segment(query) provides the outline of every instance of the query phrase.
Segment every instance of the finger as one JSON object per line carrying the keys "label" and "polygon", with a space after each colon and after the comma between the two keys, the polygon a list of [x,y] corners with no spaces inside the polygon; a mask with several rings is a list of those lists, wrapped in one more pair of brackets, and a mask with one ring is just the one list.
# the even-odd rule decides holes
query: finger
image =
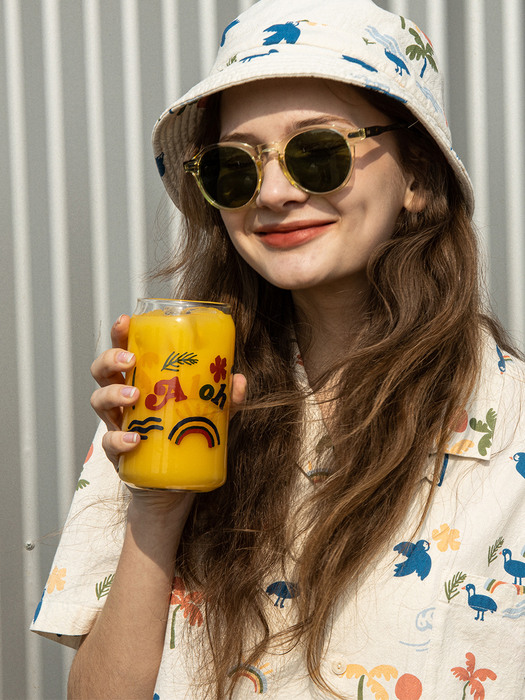
{"label": "finger", "polygon": [[113,325],[111,331],[112,348],[127,348],[128,337],[130,318],[127,314],[122,314]]}
{"label": "finger", "polygon": [[242,406],[246,398],[247,384],[246,378],[243,374],[237,373],[232,376],[231,381],[231,404],[230,415],[233,416]]}
{"label": "finger", "polygon": [[112,384],[121,384],[125,382],[123,373],[128,372],[134,367],[136,360],[135,355],[122,348],[115,348],[104,352],[94,360],[91,366],[91,371],[92,375],[99,385],[103,387]]}
{"label": "finger", "polygon": [[131,432],[126,432],[110,430],[102,437],[102,446],[108,458],[113,463],[115,467],[117,467],[120,456],[134,450],[140,442],[140,438],[139,434]]}
{"label": "finger", "polygon": [[114,430],[120,430],[123,408],[130,406],[136,403],[140,395],[139,390],[135,387],[118,384],[112,384],[93,391],[91,398],[91,405],[97,414],[106,424],[109,429]]}

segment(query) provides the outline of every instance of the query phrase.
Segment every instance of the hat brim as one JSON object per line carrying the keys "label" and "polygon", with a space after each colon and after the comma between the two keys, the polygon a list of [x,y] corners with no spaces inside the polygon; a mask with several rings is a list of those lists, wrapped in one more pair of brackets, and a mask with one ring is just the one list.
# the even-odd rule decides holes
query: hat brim
{"label": "hat brim", "polygon": [[456,153],[450,146],[450,138],[428,114],[428,101],[421,90],[421,100],[413,84],[391,79],[384,71],[372,70],[361,63],[342,60],[341,54],[310,46],[281,46],[278,51],[265,53],[262,61],[258,55],[238,60],[228,67],[205,78],[172,105],[161,115],[154,128],[152,138],[154,154],[167,191],[174,203],[178,204],[178,192],[175,184],[181,175],[174,171],[181,167],[181,161],[189,143],[193,141],[204,109],[203,98],[242,84],[274,78],[308,77],[333,80],[379,92],[406,104],[408,108],[433,137],[455,173],[465,198],[469,213],[473,212],[474,200],[472,185],[465,168]]}

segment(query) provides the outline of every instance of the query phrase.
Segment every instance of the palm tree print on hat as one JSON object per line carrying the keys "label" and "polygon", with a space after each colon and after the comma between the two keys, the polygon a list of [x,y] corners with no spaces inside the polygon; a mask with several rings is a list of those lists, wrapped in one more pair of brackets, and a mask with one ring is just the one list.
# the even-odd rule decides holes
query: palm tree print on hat
{"label": "palm tree print on hat", "polygon": [[437,66],[433,57],[434,51],[430,43],[428,41],[425,45],[417,31],[411,27],[409,31],[417,43],[409,45],[406,49],[407,56],[412,60],[419,60],[423,59],[424,62],[423,67],[420,73],[420,77],[423,78],[428,63],[435,72],[437,72]]}
{"label": "palm tree print on hat", "polygon": [[455,677],[462,681],[466,681],[463,690],[462,700],[466,699],[466,692],[468,687],[470,687],[470,695],[474,695],[474,700],[484,700],[485,696],[485,690],[482,683],[488,679],[492,680],[496,680],[497,676],[492,670],[485,668],[475,670],[475,656],[470,651],[466,655],[466,667],[455,667],[450,670]]}
{"label": "palm tree print on hat", "polygon": [[175,648],[175,625],[176,615],[179,610],[183,611],[184,618],[187,619],[190,625],[200,627],[203,623],[203,616],[199,606],[203,603],[204,599],[202,593],[196,591],[192,592],[186,591],[183,581],[180,577],[175,577],[173,583],[170,605],[175,605],[172,616],[170,642],[170,649]]}

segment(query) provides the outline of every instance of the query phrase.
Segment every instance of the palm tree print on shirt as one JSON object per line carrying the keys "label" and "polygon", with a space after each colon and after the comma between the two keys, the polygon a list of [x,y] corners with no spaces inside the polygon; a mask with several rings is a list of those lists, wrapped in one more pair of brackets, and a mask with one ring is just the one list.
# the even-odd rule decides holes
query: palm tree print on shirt
{"label": "palm tree print on shirt", "polygon": [[388,681],[392,678],[397,678],[398,672],[395,667],[388,665],[380,665],[375,667],[368,671],[361,665],[357,664],[349,664],[346,669],[345,674],[347,678],[359,678],[357,700],[364,700],[364,693],[365,681],[367,678],[366,686],[373,695],[376,700],[388,700],[389,694],[385,687],[375,679],[378,678],[383,678]]}
{"label": "palm tree print on shirt", "polygon": [[470,695],[474,695],[474,700],[484,700],[485,696],[485,690],[483,684],[487,679],[496,680],[497,676],[492,670],[486,668],[482,668],[475,670],[475,656],[470,651],[466,655],[466,667],[453,667],[451,671],[455,677],[462,681],[466,681],[463,690],[462,700],[466,700],[466,692],[468,687],[470,687]]}
{"label": "palm tree print on shirt", "polygon": [[183,581],[180,577],[175,577],[170,601],[170,605],[175,605],[172,616],[170,642],[170,649],[175,648],[175,625],[176,615],[179,610],[183,611],[184,618],[187,619],[190,625],[200,627],[203,623],[203,616],[199,606],[203,603],[204,599],[202,593],[196,591],[190,592],[186,591]]}

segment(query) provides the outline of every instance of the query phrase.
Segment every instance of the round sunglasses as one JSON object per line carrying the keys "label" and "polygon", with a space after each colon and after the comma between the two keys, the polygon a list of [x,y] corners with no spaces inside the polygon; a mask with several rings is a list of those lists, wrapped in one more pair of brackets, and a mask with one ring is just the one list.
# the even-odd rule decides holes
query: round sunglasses
{"label": "round sunglasses", "polygon": [[326,194],[334,192],[343,187],[350,178],[355,161],[354,144],[365,139],[390,131],[408,127],[408,124],[397,123],[384,126],[365,127],[348,133],[335,126],[308,126],[295,131],[279,142],[253,146],[242,142],[224,142],[210,145],[202,149],[191,159],[183,163],[184,170],[194,175],[200,190],[207,201],[216,208],[234,210],[248,206],[258,196],[263,176],[263,155],[275,152],[285,176],[292,185],[310,194]]}

